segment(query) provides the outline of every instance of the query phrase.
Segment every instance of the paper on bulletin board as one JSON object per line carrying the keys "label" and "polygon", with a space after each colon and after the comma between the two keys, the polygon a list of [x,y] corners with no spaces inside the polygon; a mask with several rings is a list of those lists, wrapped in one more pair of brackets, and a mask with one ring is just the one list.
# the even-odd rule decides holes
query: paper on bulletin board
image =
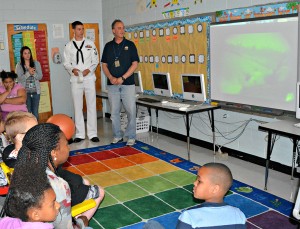
{"label": "paper on bulletin board", "polygon": [[95,30],[93,29],[86,29],[86,35],[87,39],[91,40],[91,41],[95,42]]}
{"label": "paper on bulletin board", "polygon": [[41,88],[41,92],[39,108],[39,113],[51,112],[50,94],[49,91],[48,82],[41,82],[40,84]]}

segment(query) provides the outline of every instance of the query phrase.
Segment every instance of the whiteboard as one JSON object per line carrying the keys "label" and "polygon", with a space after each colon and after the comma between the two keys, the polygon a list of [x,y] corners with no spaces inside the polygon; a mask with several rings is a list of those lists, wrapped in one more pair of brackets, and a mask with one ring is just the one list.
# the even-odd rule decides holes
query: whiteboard
{"label": "whiteboard", "polygon": [[297,63],[298,47],[298,17],[294,17],[255,20],[229,23],[220,23],[212,24],[210,28],[211,88],[211,99],[215,100],[266,107],[284,110],[295,111],[296,103]]}

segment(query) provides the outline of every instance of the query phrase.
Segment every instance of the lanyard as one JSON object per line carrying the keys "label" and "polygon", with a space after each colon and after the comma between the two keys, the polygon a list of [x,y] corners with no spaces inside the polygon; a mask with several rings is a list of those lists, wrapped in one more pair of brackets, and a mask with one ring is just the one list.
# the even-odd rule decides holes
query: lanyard
{"label": "lanyard", "polygon": [[124,39],[121,49],[118,49],[118,55],[116,54],[115,45],[114,43],[113,45],[113,49],[115,57],[115,60],[118,60],[121,53],[123,49],[125,44],[125,40]]}

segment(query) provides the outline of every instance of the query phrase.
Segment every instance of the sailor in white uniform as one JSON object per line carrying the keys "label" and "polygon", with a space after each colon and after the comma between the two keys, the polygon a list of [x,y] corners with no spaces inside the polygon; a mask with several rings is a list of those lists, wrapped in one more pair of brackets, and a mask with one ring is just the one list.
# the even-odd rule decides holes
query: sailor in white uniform
{"label": "sailor in white uniform", "polygon": [[95,83],[96,79],[95,72],[96,68],[99,63],[99,59],[98,52],[94,43],[84,37],[84,25],[79,21],[72,22],[72,26],[74,33],[74,38],[66,44],[64,51],[64,65],[71,77],[70,81],[75,114],[75,120],[76,132],[74,142],[79,142],[85,139],[85,129],[83,111],[83,93],[85,93],[87,109],[87,135],[90,140],[94,142],[99,142],[99,138],[97,136],[97,124],[96,101],[96,94]]}

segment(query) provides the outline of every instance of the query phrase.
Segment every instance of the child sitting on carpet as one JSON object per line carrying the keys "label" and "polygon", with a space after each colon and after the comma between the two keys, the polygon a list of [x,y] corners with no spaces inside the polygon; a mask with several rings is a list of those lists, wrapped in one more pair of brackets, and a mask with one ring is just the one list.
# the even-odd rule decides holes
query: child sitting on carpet
{"label": "child sitting on carpet", "polygon": [[38,124],[36,117],[32,114],[28,112],[19,111],[15,111],[8,114],[7,117],[5,124],[5,128],[7,136],[13,144],[9,145],[4,149],[2,157],[6,165],[11,168],[14,168],[17,158],[19,150],[20,149],[22,145],[22,141],[27,131],[34,126]]}
{"label": "child sitting on carpet", "polygon": [[[71,209],[71,194],[69,184],[58,175],[57,170],[58,166],[59,166],[66,162],[69,156],[69,146],[65,136],[58,126],[50,123],[44,123],[32,127],[26,134],[23,140],[21,149],[20,147],[17,163],[15,169],[18,169],[18,165],[34,162],[42,166],[48,176],[49,181],[55,192],[57,197],[57,201],[61,204],[61,213],[53,224],[54,224],[55,228],[72,228]],[[87,218],[89,221],[97,209],[104,196],[104,190],[96,185],[90,185],[85,199],[95,199],[97,206],[83,213],[77,219],[80,217]],[[79,226],[83,226],[81,221]]]}
{"label": "child sitting on carpet", "polygon": [[[11,140],[14,144],[12,144],[6,147],[3,154],[3,159],[6,165],[12,168],[14,168],[17,158],[18,152],[22,145],[22,141],[27,131],[34,126],[38,124],[35,116],[29,112],[15,111],[17,112],[12,112],[8,114],[5,126],[7,135]],[[71,191],[71,206],[77,205],[85,200],[89,192],[90,186],[88,180],[84,179],[79,175],[68,171],[63,169],[60,164],[57,168],[57,174],[66,181],[67,181],[70,187]]]}
{"label": "child sitting on carpet", "polygon": [[14,172],[5,204],[1,212],[8,216],[0,220],[0,228],[21,228],[44,229],[53,229],[53,224],[43,222],[50,222],[55,220],[58,214],[60,206],[58,202],[56,202],[56,196],[49,182],[46,174],[39,166],[35,165],[26,164],[26,166],[21,166]]}
{"label": "child sitting on carpet", "polygon": [[[179,217],[176,229],[208,228],[225,228],[246,229],[246,216],[238,208],[230,206],[223,202],[224,197],[232,185],[233,179],[230,169],[226,165],[219,163],[208,163],[199,168],[193,191],[196,199],[204,200],[205,202],[200,205],[185,210]],[[144,229],[159,229],[164,228],[155,221],[150,221],[144,225]]]}

